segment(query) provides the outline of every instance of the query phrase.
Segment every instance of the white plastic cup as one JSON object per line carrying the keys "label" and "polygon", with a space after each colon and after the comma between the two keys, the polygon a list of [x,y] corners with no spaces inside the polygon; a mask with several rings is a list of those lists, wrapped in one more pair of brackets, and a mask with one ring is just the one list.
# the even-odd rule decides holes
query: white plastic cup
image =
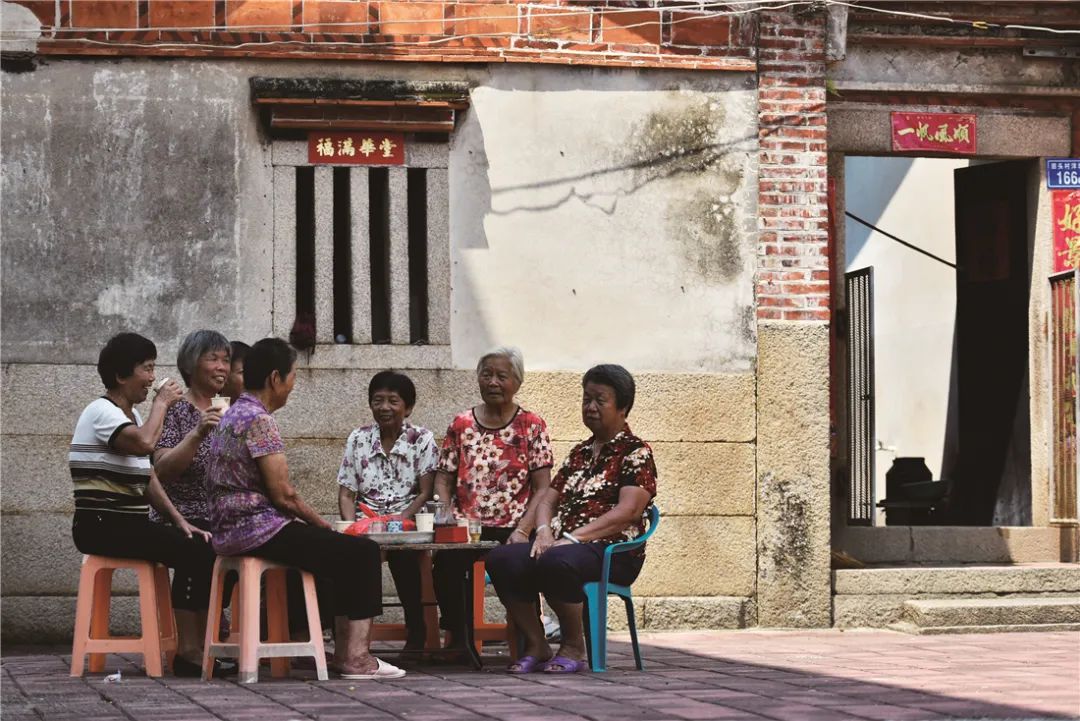
{"label": "white plastic cup", "polygon": [[433,513],[417,513],[414,520],[415,520],[417,531],[424,532],[432,532],[434,529],[434,519],[435,517]]}
{"label": "white plastic cup", "polygon": [[352,525],[355,521],[343,520],[334,520],[334,527],[335,531],[339,532],[343,532]]}
{"label": "white plastic cup", "polygon": [[218,410],[222,413],[226,412],[230,406],[230,402],[228,397],[216,395],[211,398],[210,406],[213,408]]}

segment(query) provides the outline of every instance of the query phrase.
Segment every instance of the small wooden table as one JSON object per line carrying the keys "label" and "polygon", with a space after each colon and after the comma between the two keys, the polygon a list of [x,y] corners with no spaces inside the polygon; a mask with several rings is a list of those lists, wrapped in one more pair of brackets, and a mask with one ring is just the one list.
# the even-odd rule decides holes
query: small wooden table
{"label": "small wooden table", "polygon": [[473,573],[474,563],[493,549],[503,544],[496,541],[481,541],[477,542],[441,543],[379,543],[380,550],[389,553],[405,551],[431,552],[446,551],[453,551],[467,553],[471,556],[467,569],[464,587],[465,631],[464,650],[474,668],[478,670],[482,668],[482,662],[476,650],[474,619],[472,609],[475,601],[473,590],[474,582]]}

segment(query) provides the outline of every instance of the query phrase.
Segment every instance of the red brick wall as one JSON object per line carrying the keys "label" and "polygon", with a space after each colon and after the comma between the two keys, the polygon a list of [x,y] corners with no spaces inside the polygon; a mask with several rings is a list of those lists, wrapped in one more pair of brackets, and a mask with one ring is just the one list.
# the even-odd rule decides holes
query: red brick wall
{"label": "red brick wall", "polygon": [[825,38],[824,12],[794,13],[790,10],[762,13],[759,29],[759,201],[758,213],[760,230],[756,289],[758,318],[764,320],[820,321],[829,319],[828,215],[824,48]]}
{"label": "red brick wall", "polygon": [[468,62],[529,62],[754,71],[754,15],[729,15],[664,7],[636,7],[629,3],[600,0],[550,0],[530,3],[525,0],[73,0],[14,0],[31,9],[47,28],[38,50],[45,54],[72,54],[285,57]]}

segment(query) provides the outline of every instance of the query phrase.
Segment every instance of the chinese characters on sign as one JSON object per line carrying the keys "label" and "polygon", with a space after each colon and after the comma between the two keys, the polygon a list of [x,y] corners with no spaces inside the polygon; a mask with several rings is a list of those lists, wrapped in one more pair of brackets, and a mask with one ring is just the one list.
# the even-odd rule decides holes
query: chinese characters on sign
{"label": "chinese characters on sign", "polygon": [[1070,191],[1056,190],[1052,192],[1053,252],[1053,273],[1080,268],[1080,190]]}
{"label": "chinese characters on sign", "polygon": [[1080,158],[1048,158],[1046,162],[1047,185],[1048,189],[1080,189]]}
{"label": "chinese characters on sign", "polygon": [[405,142],[403,133],[356,131],[352,132],[309,132],[308,145],[309,162],[313,164],[399,165],[403,165],[405,158]]}
{"label": "chinese characters on sign", "polygon": [[928,151],[961,154],[976,154],[976,116],[969,114],[900,112],[890,113],[892,128],[892,149],[896,151]]}

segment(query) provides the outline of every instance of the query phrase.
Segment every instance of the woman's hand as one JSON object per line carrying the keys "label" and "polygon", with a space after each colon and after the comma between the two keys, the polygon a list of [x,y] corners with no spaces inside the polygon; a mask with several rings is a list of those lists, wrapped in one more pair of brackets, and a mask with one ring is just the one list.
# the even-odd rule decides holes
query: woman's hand
{"label": "woman's hand", "polygon": [[181,387],[175,380],[168,379],[156,390],[156,395],[153,400],[153,404],[160,404],[165,408],[171,407],[175,403],[183,398],[184,393]]}
{"label": "woman's hand", "polygon": [[528,534],[519,528],[515,528],[505,542],[505,545],[509,545],[523,543],[527,543],[529,540],[529,534]]}
{"label": "woman's hand", "polygon": [[177,527],[184,533],[187,538],[199,537],[206,543],[210,543],[212,539],[211,533],[191,524],[185,518],[180,518]]}
{"label": "woman's hand", "polygon": [[220,422],[222,415],[222,411],[216,407],[211,407],[202,412],[202,416],[196,430],[197,434],[200,439],[206,438]]}
{"label": "woman's hand", "polygon": [[550,527],[543,527],[537,531],[530,553],[530,557],[537,558],[550,548],[564,541],[556,541]]}

